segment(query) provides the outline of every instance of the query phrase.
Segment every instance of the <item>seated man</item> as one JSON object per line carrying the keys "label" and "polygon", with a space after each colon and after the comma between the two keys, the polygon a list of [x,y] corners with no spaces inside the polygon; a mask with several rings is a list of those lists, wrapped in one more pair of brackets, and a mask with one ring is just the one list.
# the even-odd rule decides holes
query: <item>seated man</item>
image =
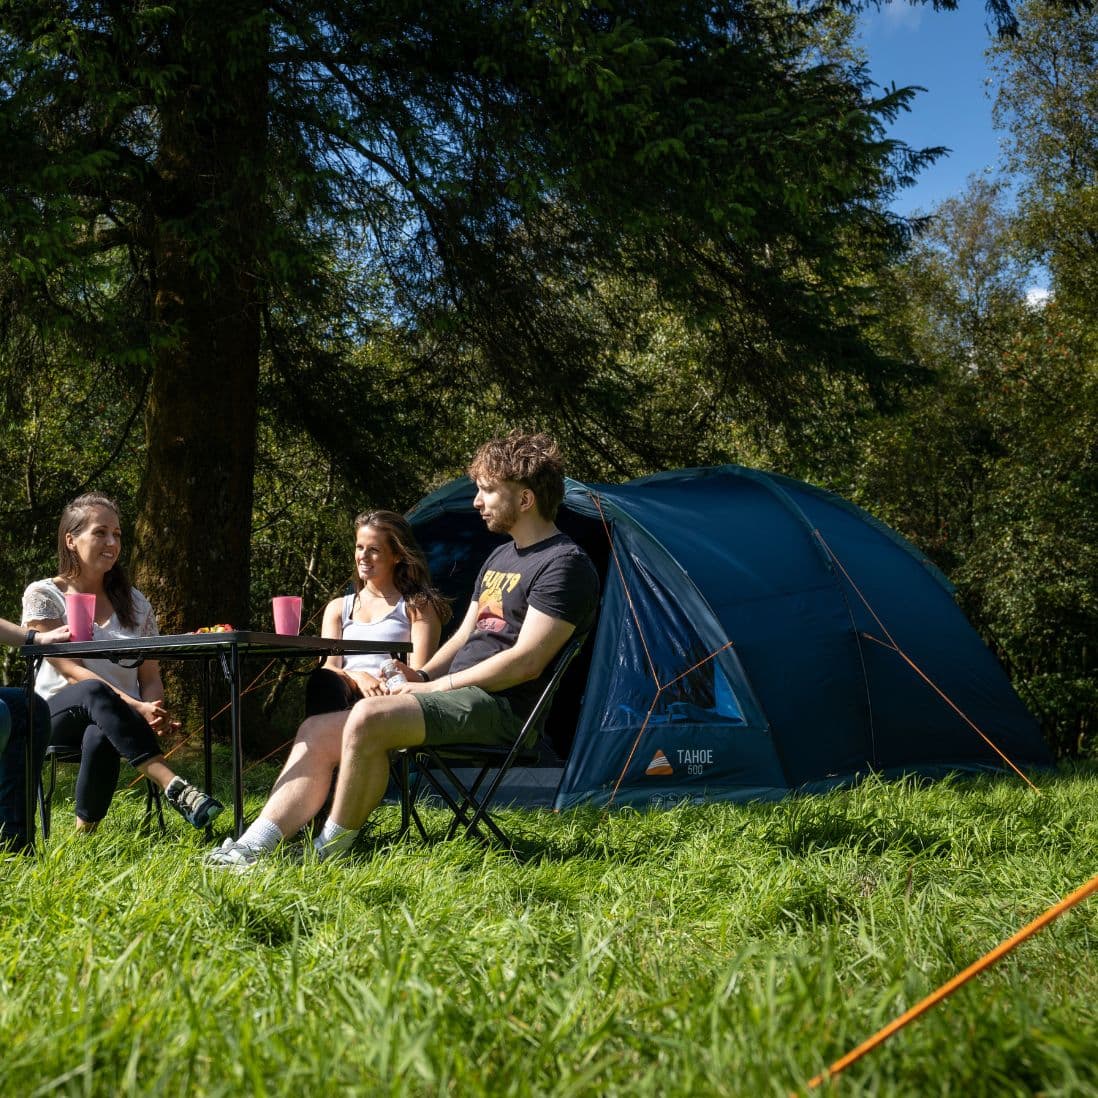
{"label": "seated man", "polygon": [[409,680],[389,695],[363,698],[349,711],[312,716],[301,725],[287,761],[259,817],[236,842],[230,839],[206,857],[209,864],[243,871],[309,822],[325,803],[334,769],[340,769],[331,812],[314,844],[320,860],[346,853],[384,794],[389,779],[389,753],[395,749],[450,742],[511,743],[541,693],[551,662],[575,631],[586,633],[594,622],[598,598],[598,573],[586,553],[554,524],[565,491],[560,454],[550,437],[515,433],[482,445],[467,470],[477,487],[474,505],[490,531],[511,537],[492,553],[480,571],[474,597],[460,626],[420,671],[407,670]]}

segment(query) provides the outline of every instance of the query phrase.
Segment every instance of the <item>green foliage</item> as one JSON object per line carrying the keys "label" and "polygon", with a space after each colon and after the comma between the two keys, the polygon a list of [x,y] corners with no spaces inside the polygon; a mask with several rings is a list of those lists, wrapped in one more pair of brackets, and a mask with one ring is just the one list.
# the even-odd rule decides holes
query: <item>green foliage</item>
{"label": "green foliage", "polygon": [[[910,99],[906,89],[877,93],[849,49],[846,27],[833,10],[757,0],[646,4],[372,4],[369,14],[329,1],[191,0],[119,8],[81,0],[13,0],[0,6],[0,243],[13,315],[89,386],[143,451],[133,470],[108,474],[80,448],[58,448],[49,499],[24,490],[34,516],[57,509],[66,486],[115,477],[135,503],[133,569],[170,629],[221,618],[260,619],[269,587],[308,587],[312,547],[332,537],[327,509],[369,502],[401,507],[456,470],[485,433],[518,423],[554,430],[580,474],[626,475],[717,456],[728,422],[795,433],[825,385],[841,411],[848,386],[858,402],[879,400],[903,369],[872,334],[879,271],[905,244],[906,226],[882,209],[890,193],[930,157],[884,139],[883,127]],[[325,470],[321,485],[300,475],[307,467]]]}
{"label": "green foliage", "polygon": [[[522,860],[462,843],[369,845],[347,864],[302,867],[278,856],[248,877],[219,874],[199,864],[206,842],[188,830],[151,843],[136,832],[140,798],[122,794],[93,840],[72,834],[61,802],[49,850],[40,859],[0,859],[0,1083],[5,1093],[140,1094],[786,1095],[1092,877],[1094,769],[1043,775],[1038,795],[1011,778],[934,784],[868,782],[855,790],[773,804],[686,806],[662,812],[509,812],[507,827],[521,837]],[[1092,1043],[1098,987],[1091,957],[1098,916],[1094,900],[1075,908],[848,1070],[822,1094],[1093,1095],[1098,1086]],[[253,773],[254,789],[265,788],[271,773]]]}
{"label": "green foliage", "polygon": [[1094,318],[1098,284],[1094,255],[1098,245],[1098,55],[1098,11],[1092,6],[1073,12],[1047,0],[1030,0],[1019,7],[1021,30],[1017,37],[1000,40],[990,53],[1000,81],[995,107],[996,121],[1010,133],[1010,168],[1020,178],[1020,235],[1031,254],[1048,263],[1061,305]]}
{"label": "green foliage", "polygon": [[1093,340],[1054,303],[1043,312],[1039,328],[1004,357],[1002,379],[985,406],[1003,450],[990,465],[986,503],[976,526],[969,555],[957,577],[1012,668],[1024,697],[1041,717],[1059,751],[1094,753],[1098,697],[1094,643],[1098,633],[1098,368]]}

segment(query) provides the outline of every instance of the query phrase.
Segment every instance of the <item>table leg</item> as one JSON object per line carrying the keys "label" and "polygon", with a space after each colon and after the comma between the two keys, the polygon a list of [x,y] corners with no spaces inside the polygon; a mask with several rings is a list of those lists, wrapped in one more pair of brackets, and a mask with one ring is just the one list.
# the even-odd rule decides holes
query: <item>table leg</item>
{"label": "table leg", "polygon": [[231,740],[234,808],[234,838],[239,838],[244,829],[242,775],[243,769],[242,734],[241,725],[241,683],[239,650],[237,644],[231,644],[230,650],[231,684]]}
{"label": "table leg", "polygon": [[33,849],[36,841],[36,831],[35,816],[38,801],[37,792],[40,775],[35,773],[34,759],[35,723],[34,718],[35,682],[39,661],[34,652],[28,652],[26,659],[26,676],[24,685],[27,716],[24,759],[25,777],[25,825],[28,849]]}
{"label": "table leg", "polygon": [[201,683],[203,714],[203,739],[204,762],[204,789],[207,794],[212,794],[212,754],[211,699],[210,656],[202,659],[201,670]]}

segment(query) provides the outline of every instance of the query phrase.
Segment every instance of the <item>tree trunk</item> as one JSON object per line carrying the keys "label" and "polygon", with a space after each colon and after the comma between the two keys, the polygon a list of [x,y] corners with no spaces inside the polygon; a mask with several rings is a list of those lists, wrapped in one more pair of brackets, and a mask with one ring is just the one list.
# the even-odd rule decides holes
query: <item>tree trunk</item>
{"label": "tree trunk", "polygon": [[156,609],[163,632],[179,632],[225,621],[240,629],[249,626],[250,547],[259,370],[261,286],[258,259],[266,220],[263,187],[267,96],[266,31],[256,0],[200,0],[176,6],[177,20],[166,51],[182,73],[162,106],[158,189],[154,197],[153,252],[154,370],[146,416],[147,460],[135,530],[135,578]]}

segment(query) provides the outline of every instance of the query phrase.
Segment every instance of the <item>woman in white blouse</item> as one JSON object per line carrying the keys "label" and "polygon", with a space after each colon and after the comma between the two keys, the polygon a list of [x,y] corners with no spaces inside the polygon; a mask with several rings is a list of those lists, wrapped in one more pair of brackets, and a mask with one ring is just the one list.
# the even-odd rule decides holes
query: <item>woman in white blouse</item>
{"label": "woman in white blouse", "polygon": [[[122,758],[163,789],[169,803],[196,828],[204,828],[224,806],[174,773],[166,763],[156,736],[173,725],[164,703],[164,690],[157,661],[146,660],[135,667],[96,659],[54,658],[44,661],[36,682],[36,692],[47,701],[51,715],[51,743],[80,748],[81,759],[76,786],[76,826],[82,832],[93,832],[106,813],[115,791]],[[118,506],[104,495],[88,494],[73,500],[63,511],[58,530],[58,576],[29,584],[23,595],[23,625],[35,630],[49,630],[66,624],[65,594],[73,591],[96,595],[92,640],[108,640],[158,635],[155,615],[145,596],[132,586],[121,563],[122,537]]]}

